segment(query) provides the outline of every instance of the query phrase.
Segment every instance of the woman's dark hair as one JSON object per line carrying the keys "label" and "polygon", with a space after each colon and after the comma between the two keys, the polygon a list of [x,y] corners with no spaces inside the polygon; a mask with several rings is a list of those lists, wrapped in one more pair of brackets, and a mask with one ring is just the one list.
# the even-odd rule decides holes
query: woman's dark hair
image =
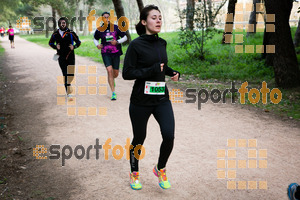
{"label": "woman's dark hair", "polygon": [[108,14],[110,17],[110,13],[108,12],[103,12],[101,16],[105,16],[103,15]]}
{"label": "woman's dark hair", "polygon": [[156,10],[160,12],[159,8],[157,6],[153,5],[148,5],[146,6],[141,10],[140,15],[140,20],[139,22],[135,27],[138,35],[141,35],[146,33],[146,27],[140,22],[143,20],[145,20],[146,21],[150,11],[152,10]]}

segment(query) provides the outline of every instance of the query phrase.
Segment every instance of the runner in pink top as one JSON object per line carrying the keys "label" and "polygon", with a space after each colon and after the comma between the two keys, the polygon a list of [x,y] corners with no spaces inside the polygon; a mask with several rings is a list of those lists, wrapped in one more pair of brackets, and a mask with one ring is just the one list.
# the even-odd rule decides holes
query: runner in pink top
{"label": "runner in pink top", "polygon": [[11,25],[10,27],[9,25],[9,28],[7,32],[8,36],[9,34],[9,39],[11,44],[11,48],[15,48],[14,45],[14,30]]}
{"label": "runner in pink top", "polygon": [[5,30],[4,27],[1,27],[0,30],[1,37],[4,37]]}

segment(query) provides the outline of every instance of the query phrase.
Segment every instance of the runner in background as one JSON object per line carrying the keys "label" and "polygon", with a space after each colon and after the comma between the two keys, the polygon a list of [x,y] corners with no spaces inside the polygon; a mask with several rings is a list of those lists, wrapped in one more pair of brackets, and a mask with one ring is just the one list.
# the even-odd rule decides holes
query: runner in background
{"label": "runner in background", "polygon": [[135,157],[134,150],[138,145],[143,145],[146,136],[147,124],[149,118],[152,113],[160,127],[162,138],[162,142],[160,148],[160,152],[158,160],[158,164],[154,166],[153,173],[158,177],[159,185],[162,189],[167,189],[171,187],[170,183],[166,175],[166,164],[173,148],[174,140],[175,123],[173,111],[171,103],[169,99],[169,92],[165,82],[165,75],[171,76],[172,81],[178,81],[179,77],[179,72],[175,71],[168,66],[168,61],[166,48],[167,42],[158,36],[162,25],[162,17],[160,11],[157,6],[151,5],[143,8],[140,14],[140,22],[135,26],[139,37],[131,42],[127,50],[124,62],[123,77],[126,80],[135,80],[130,100],[129,112],[132,125],[133,133],[132,147],[130,150],[130,165],[131,169],[130,178],[130,185],[132,189],[137,190],[142,188],[140,181],[139,167],[138,166],[139,158]]}
{"label": "runner in background", "polygon": [[291,183],[288,188],[287,195],[288,193],[289,200],[300,200],[300,186],[296,183]]}
{"label": "runner in background", "polygon": [[2,39],[4,37],[5,31],[4,27],[2,27],[0,28],[0,32]]}
{"label": "runner in background", "polygon": [[[64,77],[64,83],[67,95],[68,100],[72,101],[73,100],[71,95],[72,91],[70,82],[71,83],[74,77],[75,69],[75,58],[74,49],[78,48],[80,46],[81,42],[78,37],[76,33],[68,28],[67,19],[63,17],[58,20],[58,23],[59,29],[54,32],[51,37],[49,41],[49,45],[54,49],[56,49],[59,56],[58,60],[62,73]],[[73,68],[68,69],[68,65],[73,66]],[[74,42],[76,43],[74,46]],[[69,79],[68,81],[68,77],[70,77]]]}
{"label": "runner in background", "polygon": [[14,45],[14,30],[11,25],[10,27],[9,25],[9,28],[7,32],[7,34],[9,35],[10,45],[11,43],[11,48],[15,48]]}
{"label": "runner in background", "polygon": [[[120,56],[123,54],[121,44],[127,40],[127,35],[126,37],[125,32],[121,32],[116,24],[115,26],[114,24],[114,29],[111,33],[110,28],[110,18],[109,20],[110,15],[107,11],[101,14],[107,21],[107,28],[106,30],[102,32],[97,29],[94,34],[94,43],[96,47],[100,50],[101,50],[102,58],[106,68],[108,76],[108,82],[110,86],[112,93],[111,101],[112,100],[116,100],[117,96],[115,90],[115,81],[114,79],[118,77],[119,72]],[[101,40],[101,42],[99,45],[99,40]]]}

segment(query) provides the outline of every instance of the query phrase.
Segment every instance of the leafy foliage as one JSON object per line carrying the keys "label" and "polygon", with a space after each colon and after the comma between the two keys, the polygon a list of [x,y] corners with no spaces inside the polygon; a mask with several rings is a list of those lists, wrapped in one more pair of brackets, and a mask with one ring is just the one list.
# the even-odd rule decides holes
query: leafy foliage
{"label": "leafy foliage", "polygon": [[4,0],[0,0],[0,14],[1,12],[0,18],[0,22],[1,24],[5,24],[5,26],[8,26],[11,22],[12,21],[16,19],[17,17],[16,18],[15,8],[17,8],[20,3],[20,0],[9,0],[11,1]]}
{"label": "leafy foliage", "polygon": [[[208,40],[212,38],[217,31],[216,29],[209,27],[207,27],[206,18],[208,17],[204,11],[204,8],[202,8],[206,5],[202,3],[195,7],[194,14],[194,24],[195,28],[193,30],[189,30],[189,28],[185,27],[186,28],[182,27],[180,29],[179,38],[180,42],[179,45],[183,47],[186,51],[186,52],[190,57],[195,58],[202,60],[206,59],[205,58],[205,56],[208,52],[208,49],[205,48],[205,44],[206,45]],[[181,16],[180,20],[183,20],[185,18],[187,10],[185,9],[181,12]]]}

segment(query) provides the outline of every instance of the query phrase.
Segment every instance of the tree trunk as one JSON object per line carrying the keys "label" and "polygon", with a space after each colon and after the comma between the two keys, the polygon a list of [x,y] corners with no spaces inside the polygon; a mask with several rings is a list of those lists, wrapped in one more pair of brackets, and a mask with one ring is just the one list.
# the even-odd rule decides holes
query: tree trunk
{"label": "tree trunk", "polygon": [[235,6],[237,2],[237,0],[229,0],[228,7],[228,12],[226,13],[231,14],[232,14],[232,22],[227,15],[225,25],[225,27],[223,35],[222,44],[225,44],[225,34],[232,34],[233,30],[234,21],[235,11]]}
{"label": "tree trunk", "polygon": [[295,47],[298,47],[300,43],[300,20],[299,18],[298,25],[295,35],[294,39],[294,43]]}
{"label": "tree trunk", "polygon": [[214,25],[213,12],[212,8],[213,10],[212,5],[212,0],[207,0],[208,8],[208,15],[209,23],[207,27],[213,27]]}
{"label": "tree trunk", "polygon": [[193,30],[194,26],[194,15],[195,5],[195,1],[193,0],[187,0],[186,18],[186,28],[189,30]]}
{"label": "tree trunk", "polygon": [[[80,0],[76,0],[75,3],[76,3],[75,12],[75,16],[77,16],[78,18],[79,14],[79,5],[80,7],[79,3],[80,5]],[[77,19],[74,24],[74,29],[76,30],[74,30],[76,33],[79,32],[78,25],[77,21],[78,23]],[[73,18],[69,19],[71,22],[72,19]]]}
{"label": "tree trunk", "polygon": [[[56,13],[55,8],[51,6],[52,12],[52,18],[53,26],[52,24],[53,33],[56,29]],[[47,24],[46,31],[46,36],[48,39],[49,33],[49,31],[48,26]]]}
{"label": "tree trunk", "polygon": [[[257,23],[256,18],[256,14],[260,14],[264,15],[264,13],[262,12],[256,12],[256,4],[259,3],[264,3],[264,0],[253,0],[253,10],[250,15],[249,19],[249,23],[247,24],[253,24],[254,30],[253,28],[253,32],[247,32],[247,37],[251,35],[251,34],[255,34],[256,33]],[[264,16],[264,20],[265,22],[265,18]]]}
{"label": "tree trunk", "polygon": [[275,14],[275,32],[265,32],[264,40],[264,47],[266,47],[265,45],[275,45],[275,53],[270,53],[266,52],[266,48],[265,49],[266,54],[265,55],[267,63],[268,64],[273,66],[275,74],[275,82],[278,87],[287,88],[295,87],[300,85],[300,73],[294,46],[292,41],[291,32],[289,24],[289,19],[293,3],[292,1],[272,0],[265,0],[266,14]]}
{"label": "tree trunk", "polygon": [[[211,15],[211,21],[210,19],[211,23],[211,27],[214,27],[215,25],[214,20],[215,22],[216,17],[219,13],[221,9],[225,4],[227,1],[228,0],[223,0],[217,8],[216,8],[214,13],[212,12]],[[213,0],[209,0],[211,1]],[[211,10],[212,11],[212,8]]]}
{"label": "tree trunk", "polygon": [[[117,18],[119,18],[123,16],[125,16],[124,9],[122,5],[122,4],[121,0],[112,0],[114,5],[115,10],[117,15]],[[131,42],[131,37],[129,32],[127,29],[126,34],[127,38],[128,38],[126,42],[123,44],[127,44]]]}
{"label": "tree trunk", "polygon": [[52,10],[52,16],[54,20],[53,21],[53,30],[57,29],[56,28],[56,10],[52,7],[51,6]]}
{"label": "tree trunk", "polygon": [[143,1],[141,0],[137,0],[138,7],[140,12],[141,12],[141,11],[144,7]]}
{"label": "tree trunk", "polygon": [[204,13],[205,27],[206,29],[208,26],[208,19],[209,17],[207,11],[208,13],[207,8],[206,0],[203,0]]}
{"label": "tree trunk", "polygon": [[260,0],[253,0],[253,10],[250,15],[249,22],[249,24],[253,24],[254,27],[253,32],[247,32],[247,37],[251,34],[257,33],[256,32],[256,27],[257,23],[256,18],[256,3],[260,3]]}
{"label": "tree trunk", "polygon": [[180,9],[180,1],[178,0],[176,0],[176,4],[177,8],[176,9],[178,13],[179,20],[181,25],[180,27],[183,27],[183,23],[182,16],[181,18],[182,13]]}
{"label": "tree trunk", "polygon": [[[88,22],[89,21],[85,20],[83,31],[83,35],[86,36],[90,33],[88,30]],[[84,1],[84,11],[86,7],[87,4],[88,6],[87,11],[87,15],[92,9],[93,3],[90,3],[90,1],[86,1],[85,3]]]}

